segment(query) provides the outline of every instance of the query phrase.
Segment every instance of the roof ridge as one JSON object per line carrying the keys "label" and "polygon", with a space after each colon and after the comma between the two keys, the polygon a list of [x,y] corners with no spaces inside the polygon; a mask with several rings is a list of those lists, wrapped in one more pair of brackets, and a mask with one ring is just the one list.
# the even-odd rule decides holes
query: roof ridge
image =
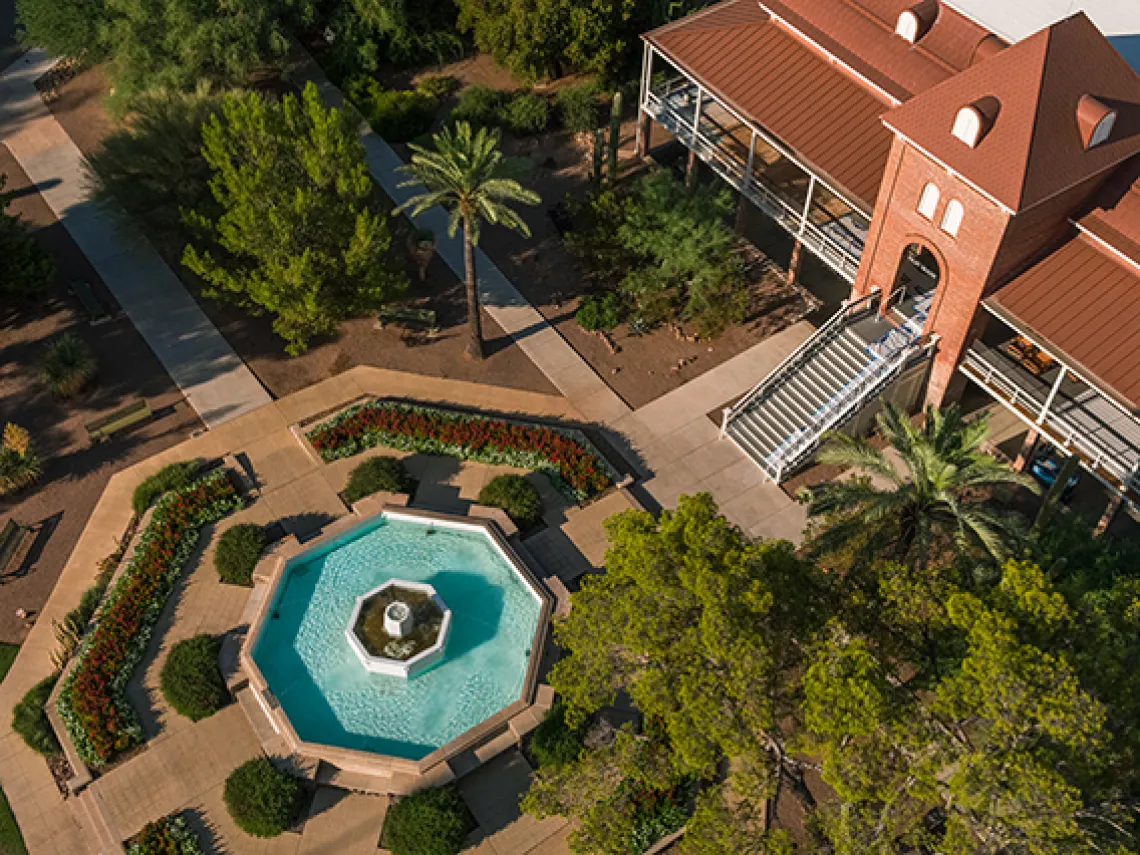
{"label": "roof ridge", "polygon": [[1022,172],[1022,179],[1018,194],[1018,210],[1024,205],[1030,169],[1034,161],[1034,148],[1038,141],[1042,123],[1038,121],[1044,101],[1044,82],[1047,75],[1056,31],[1056,25],[1045,30],[1045,50],[1040,69],[1038,85],[1034,87],[1034,97],[1033,122],[1031,135]]}

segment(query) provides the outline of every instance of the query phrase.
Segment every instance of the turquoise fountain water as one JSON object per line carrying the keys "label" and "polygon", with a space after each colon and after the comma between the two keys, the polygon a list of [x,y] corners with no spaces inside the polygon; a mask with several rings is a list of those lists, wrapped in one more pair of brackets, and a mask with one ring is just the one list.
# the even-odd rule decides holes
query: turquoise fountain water
{"label": "turquoise fountain water", "polygon": [[[301,740],[413,759],[422,758],[520,698],[541,609],[541,602],[482,530],[449,528],[426,520],[380,517],[295,560],[286,570],[252,655]],[[391,579],[429,583],[452,610],[452,625],[443,659],[429,670],[408,679],[367,673],[344,637],[356,598]]]}

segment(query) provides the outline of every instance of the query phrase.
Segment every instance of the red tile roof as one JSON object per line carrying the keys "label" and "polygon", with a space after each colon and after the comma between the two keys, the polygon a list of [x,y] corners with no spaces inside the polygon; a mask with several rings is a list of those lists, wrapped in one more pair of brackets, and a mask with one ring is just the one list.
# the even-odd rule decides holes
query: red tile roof
{"label": "red tile roof", "polygon": [[[1140,151],[1140,78],[1083,13],[1079,13],[1008,48],[937,85],[884,115],[884,122],[1013,211],[1024,210],[1094,176],[1105,173]],[[1086,151],[1077,119],[1078,103],[1086,93],[1115,108],[1119,115],[1113,132],[1105,142]],[[1001,104],[992,128],[973,149],[950,134],[959,109],[987,96]]]}
{"label": "red tile roof", "polygon": [[1087,213],[1077,219],[1078,225],[1136,262],[1140,265],[1140,158],[1135,158],[1119,168],[1095,196]]}
{"label": "red tile roof", "polygon": [[893,139],[879,118],[889,103],[778,24],[752,0],[730,0],[644,35],[665,57],[698,79],[715,97],[771,133],[869,211],[873,207]]}
{"label": "red tile roof", "polygon": [[1078,235],[997,291],[985,302],[1001,317],[1026,332],[1136,414],[1140,414],[1140,270],[1113,255],[1086,235]]}

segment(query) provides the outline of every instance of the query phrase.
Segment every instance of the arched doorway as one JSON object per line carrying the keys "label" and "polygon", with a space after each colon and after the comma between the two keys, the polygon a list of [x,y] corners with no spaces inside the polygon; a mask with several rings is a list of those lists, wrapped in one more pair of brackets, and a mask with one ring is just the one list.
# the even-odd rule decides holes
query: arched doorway
{"label": "arched doorway", "polygon": [[935,294],[942,277],[941,265],[932,251],[920,243],[911,243],[905,249],[901,257],[893,291],[890,298],[890,308],[901,316],[908,329],[916,335],[921,334],[931,310]]}

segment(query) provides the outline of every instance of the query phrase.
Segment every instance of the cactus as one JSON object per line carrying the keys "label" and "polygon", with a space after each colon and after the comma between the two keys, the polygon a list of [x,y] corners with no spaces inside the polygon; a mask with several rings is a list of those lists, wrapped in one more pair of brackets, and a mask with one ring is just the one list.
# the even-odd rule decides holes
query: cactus
{"label": "cactus", "polygon": [[596,186],[600,184],[602,179],[603,153],[605,142],[604,131],[600,128],[595,131],[595,135],[592,156],[591,182]]}
{"label": "cactus", "polygon": [[618,154],[621,130],[622,104],[622,96],[620,90],[614,94],[611,107],[609,127],[607,175],[610,183],[616,182],[618,173]]}

